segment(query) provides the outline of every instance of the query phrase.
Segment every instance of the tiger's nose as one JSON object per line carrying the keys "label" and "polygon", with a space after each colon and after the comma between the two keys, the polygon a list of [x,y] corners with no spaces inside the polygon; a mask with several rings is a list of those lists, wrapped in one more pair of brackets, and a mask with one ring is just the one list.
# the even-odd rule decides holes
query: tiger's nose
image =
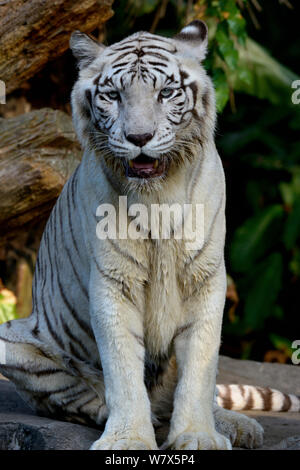
{"label": "tiger's nose", "polygon": [[146,133],[142,134],[130,134],[126,135],[127,140],[137,146],[142,147],[149,141],[153,138],[154,134],[149,133]]}

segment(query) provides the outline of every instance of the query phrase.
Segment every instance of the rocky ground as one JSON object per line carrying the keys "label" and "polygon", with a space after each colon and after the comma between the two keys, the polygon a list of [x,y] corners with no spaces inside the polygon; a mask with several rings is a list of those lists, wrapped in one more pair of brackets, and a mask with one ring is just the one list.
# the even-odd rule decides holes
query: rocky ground
{"label": "rocky ground", "polygon": [[[92,442],[99,438],[99,431],[85,426],[58,421],[36,416],[17,394],[13,385],[2,377],[0,377],[0,450],[83,450],[88,449]],[[267,386],[300,396],[300,366],[285,365],[234,360],[226,357],[221,357],[219,367],[218,383],[240,383]],[[265,429],[265,441],[262,449],[300,450],[300,413],[247,412],[247,414],[257,419]]]}

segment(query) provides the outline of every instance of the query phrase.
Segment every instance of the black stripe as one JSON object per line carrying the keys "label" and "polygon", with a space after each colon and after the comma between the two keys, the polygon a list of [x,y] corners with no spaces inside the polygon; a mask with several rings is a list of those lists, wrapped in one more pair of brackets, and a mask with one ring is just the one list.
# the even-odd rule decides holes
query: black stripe
{"label": "black stripe", "polygon": [[[78,407],[78,411],[81,411],[83,407],[87,405],[93,401],[98,398],[97,395],[93,395],[95,396],[92,396],[92,398],[87,399],[87,401],[82,404]],[[98,406],[102,406],[105,404],[103,403],[104,404],[100,405]]]}
{"label": "black stripe", "polygon": [[73,208],[76,208],[75,196],[75,192],[77,187],[78,181],[78,173],[80,165],[78,165],[73,174],[71,181],[71,196],[72,200]]}
{"label": "black stripe", "polygon": [[[163,70],[157,67],[153,66],[152,65],[152,69],[158,72],[163,75],[166,75],[166,72]],[[148,71],[146,70],[145,70],[146,72]]]}
{"label": "black stripe", "polygon": [[169,58],[166,56],[157,52],[150,52],[148,50],[146,54],[148,56],[145,58],[147,61],[147,57],[149,56],[159,58],[167,62],[169,62]]}
{"label": "black stripe", "polygon": [[[45,306],[44,295],[43,291],[41,297],[41,301],[43,309],[44,317],[46,321],[47,327],[50,334],[60,348],[64,350],[64,345],[62,340],[58,335],[54,329],[52,327],[50,320],[49,321],[47,310]],[[48,299],[52,313],[52,317],[55,318],[55,315],[52,303],[50,296],[49,295]]]}
{"label": "black stripe", "polygon": [[[153,45],[144,45],[142,46],[144,50],[144,48],[151,49],[151,50],[154,49],[162,50],[170,54],[172,54],[176,52],[177,51],[176,47],[170,50],[165,48],[161,46]],[[149,51],[145,51],[147,56],[149,53]],[[167,60],[169,60],[168,58]]]}
{"label": "black stripe", "polygon": [[283,404],[281,410],[284,411],[289,411],[290,407],[291,409],[292,403],[290,396],[288,394],[284,394],[284,399]]}
{"label": "black stripe", "polygon": [[[64,330],[68,337],[75,343],[80,347],[85,355],[85,357],[83,360],[86,360],[88,357],[89,359],[90,354],[88,350],[81,342],[71,331],[68,325],[61,316],[61,322]],[[82,358],[80,359],[82,360]]]}
{"label": "black stripe", "polygon": [[101,269],[97,262],[97,261],[94,257],[94,261],[97,269],[102,276],[110,281],[111,281],[116,284],[119,288],[121,288],[122,293],[127,300],[136,307],[136,306],[130,294],[130,288],[125,284],[124,280],[119,280],[111,276]]}
{"label": "black stripe", "polygon": [[81,328],[94,342],[94,337],[93,333],[89,325],[85,321],[80,318],[75,310],[71,305],[67,299],[64,291],[60,282],[59,273],[57,264],[56,262],[57,283],[61,297],[65,306]]}
{"label": "black stripe", "polygon": [[47,376],[53,375],[59,373],[64,373],[65,375],[65,370],[61,369],[57,369],[51,368],[40,370],[36,370],[28,368],[26,368],[20,365],[11,365],[5,364],[3,367],[7,370],[15,371],[28,374],[29,375],[34,375],[38,377]]}
{"label": "black stripe", "polygon": [[112,64],[114,64],[120,61],[122,58],[127,57],[128,57],[128,55],[132,54],[136,54],[135,50],[131,50],[133,51],[126,52],[121,54],[117,57],[114,59],[113,60]]}
{"label": "black stripe", "polygon": [[[76,240],[74,236],[72,221],[71,214],[70,193],[70,190],[68,186],[67,191],[67,195],[66,200],[67,198],[67,203],[68,219],[70,232],[72,241],[79,258],[80,258],[80,254],[78,246]],[[61,215],[61,210],[59,210],[60,219],[62,224],[62,218],[61,220],[62,213]]]}
{"label": "black stripe", "polygon": [[[163,67],[168,67],[168,64],[163,63],[161,62],[147,61],[147,63],[154,66]],[[145,65],[147,65],[146,63]]]}
{"label": "black stripe", "polygon": [[112,239],[109,238],[107,239],[116,251],[124,257],[146,273],[148,272],[146,267],[138,261],[130,254],[121,249],[119,245],[112,240]]}
{"label": "black stripe", "polygon": [[71,257],[69,250],[66,246],[65,249],[66,252],[71,266],[77,281],[83,293],[88,300],[88,292],[84,285],[83,284],[75,268],[72,260]]}
{"label": "black stripe", "polygon": [[232,409],[233,405],[233,402],[231,396],[231,390],[229,386],[227,385],[225,385],[225,395],[221,396],[221,397],[223,401],[222,406],[227,409]]}
{"label": "black stripe", "polygon": [[249,394],[245,405],[243,409],[246,410],[250,410],[254,408],[254,402],[252,390],[253,389],[249,388]]}
{"label": "black stripe", "polygon": [[128,62],[123,62],[112,65],[112,69],[116,69],[117,68],[126,66],[132,62],[126,61]]}
{"label": "black stripe", "polygon": [[194,323],[192,322],[190,323],[189,323],[177,329],[173,337],[172,341],[173,341],[184,332],[188,329],[192,327]]}
{"label": "black stripe", "polygon": [[[69,397],[64,397],[64,406],[68,406],[67,407],[71,404],[79,400],[82,395],[86,394],[90,391],[85,388],[85,389],[82,390],[75,393]],[[70,400],[67,399],[70,398]]]}

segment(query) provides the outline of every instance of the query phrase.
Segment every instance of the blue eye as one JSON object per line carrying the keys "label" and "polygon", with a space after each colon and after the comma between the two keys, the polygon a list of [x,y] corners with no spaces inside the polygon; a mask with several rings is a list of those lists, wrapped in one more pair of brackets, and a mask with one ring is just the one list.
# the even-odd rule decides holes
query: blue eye
{"label": "blue eye", "polygon": [[158,95],[162,98],[169,98],[173,95],[174,91],[174,89],[170,88],[165,88],[160,91],[160,95]]}
{"label": "blue eye", "polygon": [[119,100],[121,99],[120,94],[116,91],[112,91],[105,94],[107,95],[109,99],[114,100]]}

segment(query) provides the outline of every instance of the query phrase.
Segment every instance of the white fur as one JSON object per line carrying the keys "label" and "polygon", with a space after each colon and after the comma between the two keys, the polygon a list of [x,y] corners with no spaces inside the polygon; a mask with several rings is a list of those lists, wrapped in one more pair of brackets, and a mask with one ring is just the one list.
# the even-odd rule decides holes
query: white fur
{"label": "white fur", "polygon": [[[65,187],[49,220],[41,245],[36,271],[35,306],[31,317],[0,328],[0,336],[15,343],[10,347],[9,364],[35,369],[58,368],[56,385],[82,390],[84,400],[88,399],[85,411],[98,423],[108,416],[104,434],[93,444],[92,449],[157,449],[151,413],[165,414],[164,403],[174,404],[169,433],[164,446],[177,449],[231,449],[230,440],[215,429],[214,400],[215,381],[226,287],[226,277],[224,261],[225,219],[225,185],[222,165],[214,143],[215,104],[212,83],[199,63],[199,49],[204,56],[206,43],[192,44],[187,53],[185,41],[163,39],[165,47],[177,52],[169,53],[168,70],[181,80],[186,90],[185,117],[180,124],[172,126],[167,121],[169,104],[158,105],[158,90],[139,79],[126,89],[121,108],[115,102],[110,104],[109,113],[115,118],[109,134],[110,148],[104,148],[102,141],[95,144],[92,136],[102,136],[94,121],[96,110],[95,103],[87,104],[85,92],[96,87],[95,78],[101,71],[104,77],[111,73],[109,58],[113,48],[101,48],[77,35],[72,46],[81,63],[81,72],[72,94],[73,118],[79,138],[85,150],[83,159],[76,175],[75,190],[72,178]],[[140,202],[150,208],[150,204],[202,204],[204,208],[204,245],[200,251],[188,251],[184,240],[103,240],[96,236],[96,211],[100,203],[113,204],[118,214],[119,195],[127,195],[129,205]],[[128,180],[117,164],[122,155],[110,155],[115,140],[119,139],[123,154],[133,158],[138,150],[124,138],[124,131],[136,132],[156,131],[155,137],[147,146],[147,152],[155,157],[164,151],[173,150],[170,166],[166,176],[150,182]],[[154,359],[166,355],[170,361],[164,385],[148,394],[144,382],[144,365],[146,353]],[[43,389],[48,383],[32,373],[28,375],[3,367],[0,369],[21,386],[30,402],[34,401],[31,391]],[[68,406],[68,393],[58,393],[54,392],[43,405],[48,411],[58,405],[74,414],[76,410],[76,400]],[[77,360],[69,348],[66,326],[89,351],[84,361]],[[76,309],[80,322],[90,323],[96,340],[96,345],[78,325],[78,320],[67,310],[65,297]],[[145,32],[131,36],[131,43],[138,48],[142,44],[158,44],[158,38]],[[225,414],[221,421],[236,427],[239,420]],[[54,275],[43,276],[43,270],[56,260]],[[241,428],[253,430],[253,425],[241,418]],[[76,229],[76,251],[68,218]],[[81,287],[74,275],[72,264],[80,273]],[[104,372],[92,365],[99,358]],[[188,78],[181,79],[179,67],[188,73]],[[54,242],[51,231],[52,224],[57,224]],[[39,321],[39,333],[34,337],[32,332]],[[73,197],[75,201],[68,216],[68,205]],[[189,85],[194,81],[197,87],[197,95]],[[89,302],[82,293],[82,288],[88,290]],[[193,98],[198,120],[192,113]],[[52,282],[58,282],[54,296]],[[55,333],[60,335],[62,345],[55,338]],[[171,139],[166,149],[166,133]],[[43,311],[43,299],[48,312]],[[173,398],[176,376],[178,381]],[[125,46],[123,41],[114,47]],[[48,384],[55,386],[55,378]],[[62,329],[62,318],[67,325]],[[162,76],[158,85],[163,86]]]}

